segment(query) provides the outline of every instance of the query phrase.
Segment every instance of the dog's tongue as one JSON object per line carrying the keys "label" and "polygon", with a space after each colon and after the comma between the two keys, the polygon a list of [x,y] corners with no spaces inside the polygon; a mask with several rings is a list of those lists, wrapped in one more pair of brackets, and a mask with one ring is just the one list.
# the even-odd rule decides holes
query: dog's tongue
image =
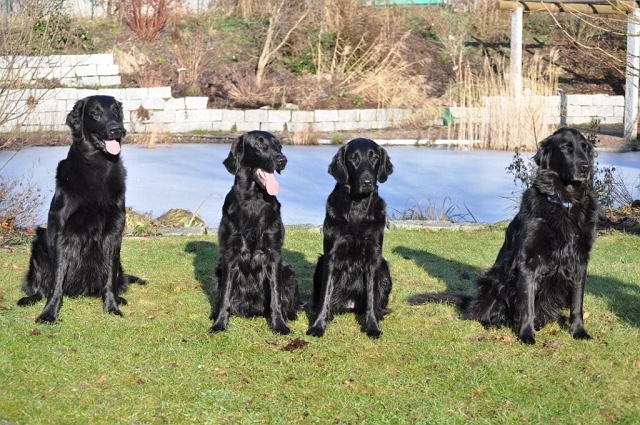
{"label": "dog's tongue", "polygon": [[113,155],[117,155],[119,154],[121,149],[120,144],[115,140],[105,140],[105,145],[107,152],[108,152]]}
{"label": "dog's tongue", "polygon": [[272,196],[276,196],[279,192],[280,186],[275,177],[273,172],[270,172],[263,169],[258,169],[257,173],[262,183],[265,187],[268,193]]}

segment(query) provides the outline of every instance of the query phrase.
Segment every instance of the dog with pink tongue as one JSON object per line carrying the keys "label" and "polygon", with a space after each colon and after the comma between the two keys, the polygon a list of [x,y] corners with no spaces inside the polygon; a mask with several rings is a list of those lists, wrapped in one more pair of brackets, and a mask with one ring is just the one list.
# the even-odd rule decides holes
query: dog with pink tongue
{"label": "dog with pink tongue", "polygon": [[224,202],[218,236],[220,256],[215,275],[217,283],[217,295],[212,315],[213,322],[211,333],[227,330],[230,316],[234,315],[246,317],[261,316],[265,317],[272,330],[280,334],[290,334],[290,328],[285,321],[296,319],[303,305],[299,291],[299,286],[293,268],[281,257],[285,231],[280,212],[280,204],[277,199],[280,187],[273,173],[283,171],[288,161],[282,153],[280,141],[273,134],[263,131],[251,131],[240,136],[232,144],[229,155],[223,162],[226,169],[235,176],[234,183]]}

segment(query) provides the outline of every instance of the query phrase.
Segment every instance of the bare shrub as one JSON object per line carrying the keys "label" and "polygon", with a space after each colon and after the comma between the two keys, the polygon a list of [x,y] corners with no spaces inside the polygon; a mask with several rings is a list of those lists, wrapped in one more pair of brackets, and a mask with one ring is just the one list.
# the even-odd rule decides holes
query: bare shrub
{"label": "bare shrub", "polygon": [[44,197],[40,190],[32,183],[31,178],[10,176],[0,175],[0,229],[4,231],[9,231],[35,225],[44,202]]}
{"label": "bare shrub", "polygon": [[120,5],[128,25],[137,35],[143,41],[149,42],[154,40],[157,35],[164,27],[174,4],[174,0],[121,0]]}
{"label": "bare shrub", "polygon": [[152,64],[147,67],[144,71],[137,73],[137,80],[139,87],[159,87],[167,85],[164,78],[161,70],[157,64]]}
{"label": "bare shrub", "polygon": [[260,55],[256,66],[255,79],[255,86],[261,87],[265,70],[268,64],[272,61],[276,54],[288,41],[293,33],[307,17],[311,11],[310,7],[305,6],[304,3],[296,0],[270,0],[265,2],[265,8],[266,12],[263,17],[267,22],[267,28],[261,43]]}
{"label": "bare shrub", "polygon": [[212,58],[211,49],[207,41],[203,34],[186,31],[182,32],[177,32],[177,36],[174,42],[173,50],[174,56],[181,69],[178,80],[179,84],[185,84],[189,85],[198,83],[203,65],[207,64]]}
{"label": "bare shrub", "polygon": [[432,20],[432,32],[434,33],[441,45],[444,53],[448,58],[454,69],[457,69],[461,60],[468,48],[467,42],[474,29],[475,15],[471,13],[461,13],[446,9],[438,9],[435,16]]}
{"label": "bare shrub", "polygon": [[225,76],[224,88],[227,93],[228,98],[232,100],[236,106],[258,106],[268,104],[270,99],[269,92],[265,86],[258,86],[253,79],[248,77],[246,74],[238,72],[233,72],[226,75]]}

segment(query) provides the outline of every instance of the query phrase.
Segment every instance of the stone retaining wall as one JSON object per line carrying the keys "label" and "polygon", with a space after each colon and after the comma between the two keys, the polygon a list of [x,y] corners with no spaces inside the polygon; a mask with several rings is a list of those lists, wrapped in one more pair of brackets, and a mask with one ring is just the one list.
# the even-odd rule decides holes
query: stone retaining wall
{"label": "stone retaining wall", "polygon": [[519,114],[529,114],[532,118],[543,119],[551,124],[562,125],[571,125],[590,124],[594,118],[605,124],[623,124],[624,110],[624,96],[613,96],[604,94],[584,95],[563,95],[553,96],[522,96],[520,105],[516,106],[512,98],[507,102],[500,98],[492,97],[486,97],[482,99],[482,106],[473,108],[464,107],[449,107],[454,122],[461,122],[465,120],[470,120],[474,122],[490,121],[494,116],[498,119],[505,119],[517,109]]}
{"label": "stone retaining wall", "polygon": [[67,87],[114,87],[122,85],[118,65],[114,64],[113,54],[93,54],[91,55],[54,55],[38,57],[30,56],[0,56],[0,82],[7,81],[14,83],[18,81],[26,84],[35,85],[46,80]]}
{"label": "stone retaining wall", "polygon": [[127,130],[134,132],[183,133],[194,131],[215,132],[262,130],[273,132],[288,131],[305,131],[328,132],[343,130],[363,130],[387,128],[398,124],[411,114],[412,110],[394,109],[323,110],[306,111],[261,109],[255,110],[232,110],[207,108],[208,97],[194,97],[172,98],[170,87],[130,88],[125,89],[109,88],[92,90],[87,89],[62,88],[43,90],[11,91],[0,95],[0,105],[10,105],[15,118],[0,126],[0,133],[16,130],[27,132],[42,131],[66,131],[66,116],[76,101],[84,97],[97,94],[113,96],[122,102]]}
{"label": "stone retaining wall", "polygon": [[[17,76],[25,83],[35,87],[44,80],[53,80],[67,88],[14,90],[0,90],[0,124],[0,132],[21,131],[66,131],[65,117],[78,99],[95,94],[113,95],[124,104],[126,126],[132,132],[184,133],[194,131],[215,132],[246,131],[259,129],[274,132],[287,131],[334,132],[332,131],[383,129],[398,125],[413,113],[409,109],[314,110],[310,111],[261,109],[253,110],[207,109],[208,97],[172,98],[170,87],[143,88],[117,88],[121,83],[118,66],[113,63],[113,54],[97,54],[92,55],[56,55],[41,57],[0,57],[0,81],[16,81]],[[523,96],[519,107],[520,113],[542,116],[550,124],[563,125],[588,124],[595,118],[604,124],[623,123],[624,96],[593,95]],[[503,119],[513,112],[513,99],[486,97],[479,108],[450,107],[452,122],[490,122],[495,119]],[[429,124],[443,124],[439,118]]]}

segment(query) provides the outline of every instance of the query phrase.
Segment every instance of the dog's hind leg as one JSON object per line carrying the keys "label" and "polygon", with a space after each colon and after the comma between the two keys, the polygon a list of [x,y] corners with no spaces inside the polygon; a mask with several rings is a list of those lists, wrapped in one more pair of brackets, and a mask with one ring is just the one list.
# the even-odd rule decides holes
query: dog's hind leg
{"label": "dog's hind leg", "polygon": [[31,256],[29,264],[29,269],[25,277],[22,289],[28,296],[18,299],[17,305],[22,307],[32,305],[42,300],[51,284],[51,267],[47,247],[46,229],[39,227],[37,230],[32,243]]}
{"label": "dog's hind leg", "polygon": [[134,275],[128,274],[126,274],[124,275],[127,283],[136,283],[140,285],[146,285],[148,282],[144,279]]}
{"label": "dog's hind leg", "polygon": [[52,282],[47,299],[46,305],[40,315],[36,318],[36,322],[43,323],[54,323],[62,306],[63,300],[63,286],[66,274],[69,268],[70,261],[67,257],[69,251],[58,246],[55,250],[55,254],[51,256],[51,262],[53,266]]}

